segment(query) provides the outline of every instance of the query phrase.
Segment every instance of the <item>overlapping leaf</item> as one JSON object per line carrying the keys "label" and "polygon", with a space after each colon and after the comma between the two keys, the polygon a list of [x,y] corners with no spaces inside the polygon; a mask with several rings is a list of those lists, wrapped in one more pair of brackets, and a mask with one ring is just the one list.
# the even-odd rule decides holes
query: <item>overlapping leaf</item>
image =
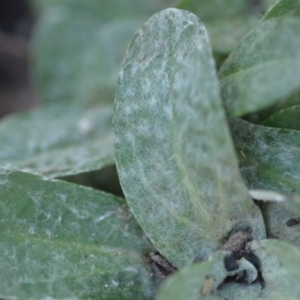
{"label": "overlapping leaf", "polygon": [[196,14],[204,23],[208,31],[212,44],[213,51],[216,53],[229,54],[238,41],[250,30],[255,27],[258,22],[258,17],[247,1],[233,0],[226,1],[214,0],[207,1],[207,0],[183,0],[179,2],[178,8],[184,9]]}
{"label": "overlapping leaf", "polygon": [[299,223],[300,219],[300,214],[293,210],[293,200],[287,198],[285,202],[279,203],[264,203],[261,207],[264,217],[267,233],[271,238],[275,238],[284,241],[288,242],[300,248],[300,227]]}
{"label": "overlapping leaf", "polygon": [[299,89],[300,85],[300,78],[298,75],[300,71],[300,55],[299,51],[300,45],[300,21],[288,17],[283,18],[273,18],[262,23],[259,27],[248,34],[244,37],[221,68],[219,75],[220,79],[222,95],[228,114],[234,116],[239,116],[265,108],[290,95]]}
{"label": "overlapping leaf", "polygon": [[134,18],[126,20],[109,22],[104,25],[100,18],[91,15],[85,11],[73,11],[63,7],[54,9],[49,11],[39,20],[35,34],[33,38],[32,73],[38,90],[43,101],[50,102],[64,102],[69,100],[87,103],[113,102],[115,91],[119,67],[124,53],[129,42],[140,25],[142,21]]}
{"label": "overlapping leaf", "polygon": [[106,20],[110,20],[114,18],[123,18],[130,17],[138,15],[143,16],[149,16],[154,13],[171,6],[177,3],[177,0],[154,0],[150,1],[146,0],[125,0],[127,1],[119,0],[85,0],[84,2],[80,0],[30,0],[36,10],[41,12],[57,6],[62,6],[66,7],[71,10],[75,11],[82,10],[89,11],[90,14]]}
{"label": "overlapping leaf", "polygon": [[230,123],[233,138],[240,161],[240,169],[249,189],[255,189],[274,190],[283,193],[289,194],[293,192],[300,193],[300,165],[294,162],[300,161],[300,132],[295,130],[288,130],[255,125],[239,119],[233,119]]}
{"label": "overlapping leaf", "polygon": [[250,227],[254,236],[259,239],[264,236],[264,225],[259,211],[249,198],[238,171],[237,163],[218,91],[218,85],[207,34],[204,27],[197,17],[191,13],[174,9],[168,9],[154,16],[139,30],[126,54],[120,74],[118,91],[116,95],[114,125],[116,158],[119,176],[124,193],[132,211],[147,234],[161,253],[177,267],[181,267],[195,260],[204,259],[221,246],[222,240],[233,230]]}
{"label": "overlapping leaf", "polygon": [[289,244],[278,240],[263,240],[255,244],[255,248],[254,253],[259,259],[261,263],[261,270],[265,285],[260,295],[259,295],[261,299],[271,300],[275,299],[290,300],[290,299],[295,300],[299,299],[300,295],[300,287],[298,283],[300,276],[299,264],[300,262],[300,250]]}
{"label": "overlapping leaf", "polygon": [[280,0],[274,5],[272,7],[267,13],[264,18],[264,20],[271,19],[269,18],[279,17],[287,15],[289,15],[297,18],[300,19],[300,1],[298,0]]}
{"label": "overlapping leaf", "polygon": [[[228,252],[223,251],[215,253],[208,261],[198,264],[194,264],[184,268],[176,274],[168,279],[166,283],[162,287],[158,293],[157,300],[179,300],[183,299],[190,300],[206,299],[211,300],[223,300],[228,299],[237,300],[242,298],[251,300],[257,298],[261,291],[262,285],[258,282],[251,284],[241,283],[237,284],[233,281],[226,283],[223,282],[227,276],[232,276],[240,272],[242,268],[238,269],[231,273],[225,269],[224,258],[228,256]],[[243,258],[238,263],[242,264],[241,261],[246,260]]]}
{"label": "overlapping leaf", "polygon": [[295,105],[279,111],[274,114],[270,117],[265,120],[262,124],[266,126],[289,129],[300,130],[300,117],[299,119],[300,113],[300,105]]}
{"label": "overlapping leaf", "polygon": [[89,110],[85,110],[79,106],[71,106],[60,104],[56,104],[43,107],[30,112],[8,117],[0,122],[0,166],[5,167],[12,167],[30,172],[48,176],[53,178],[95,170],[114,165],[114,156],[111,125],[112,110],[110,106],[101,106]]}
{"label": "overlapping leaf", "polygon": [[162,287],[158,295],[157,300],[179,300],[183,299],[192,300],[202,299],[217,300],[221,300],[230,299],[234,300],[245,299],[280,299],[284,300],[291,299],[295,300],[299,298],[300,292],[298,282],[300,274],[298,266],[300,258],[300,251],[296,248],[287,243],[276,240],[262,240],[260,241],[253,241],[248,247],[248,251],[252,251],[260,261],[260,269],[263,280],[257,280],[250,284],[240,282],[230,281],[224,283],[217,288],[213,288],[214,282],[214,276],[220,273],[224,273],[222,270],[222,253],[216,255],[208,261],[203,263],[189,266],[181,270],[169,279]]}
{"label": "overlapping leaf", "polygon": [[140,228],[128,210],[122,199],[101,192],[60,181],[53,181],[45,180],[37,176],[25,173],[1,169],[0,178],[0,210],[1,214],[0,223],[0,245],[1,249],[0,268],[6,272],[0,272],[0,297],[4,299],[124,299],[151,299],[155,288],[150,275],[151,271],[141,255],[153,249]]}

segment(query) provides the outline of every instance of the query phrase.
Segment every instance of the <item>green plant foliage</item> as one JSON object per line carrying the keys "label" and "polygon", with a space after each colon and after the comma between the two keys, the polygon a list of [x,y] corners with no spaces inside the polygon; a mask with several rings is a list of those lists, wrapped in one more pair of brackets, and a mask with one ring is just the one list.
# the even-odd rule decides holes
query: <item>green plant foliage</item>
{"label": "green plant foliage", "polygon": [[250,189],[260,189],[277,191],[280,193],[290,194],[293,192],[300,193],[299,177],[300,175],[300,165],[294,162],[300,161],[300,132],[295,130],[288,130],[255,125],[239,119],[233,119],[230,123],[231,130],[233,139],[240,162],[240,169],[243,177],[247,185]]}
{"label": "green plant foliage", "polygon": [[298,0],[280,0],[274,5],[272,7],[267,13],[264,18],[264,20],[271,19],[269,18],[279,17],[283,16],[288,15],[298,18],[300,18],[300,1]]}
{"label": "green plant foliage", "polygon": [[295,105],[281,110],[265,120],[262,124],[266,126],[289,129],[300,130],[300,120],[299,116],[300,112],[300,105]]}
{"label": "green plant foliage", "polygon": [[292,208],[294,207],[289,203],[285,203],[287,202],[294,201],[287,198],[285,202],[277,203],[268,202],[264,203],[261,207],[263,214],[267,232],[267,236],[291,243],[300,248],[300,227],[299,223],[300,219],[300,214],[295,212]]}
{"label": "green plant foliage", "polygon": [[261,263],[260,270],[264,281],[256,281],[249,285],[232,281],[224,283],[216,289],[214,286],[215,279],[214,275],[219,274],[224,274],[222,263],[226,254],[221,252],[213,257],[209,261],[199,264],[194,264],[183,269],[169,279],[161,288],[158,295],[157,300],[179,300],[183,299],[194,300],[200,299],[219,300],[233,299],[231,300],[247,299],[251,300],[256,299],[298,299],[300,294],[300,290],[297,284],[300,275],[297,262],[300,260],[300,253],[298,249],[284,242],[275,240],[252,241],[246,248],[251,251],[260,259]]}
{"label": "green plant foliage", "polygon": [[261,270],[265,285],[260,295],[261,299],[271,300],[275,299],[290,300],[296,300],[300,298],[300,287],[298,283],[300,276],[299,264],[300,262],[300,250],[284,242],[276,240],[262,240],[262,241],[253,243],[254,253],[259,259],[261,263]]}
{"label": "green plant foliage", "polygon": [[216,53],[228,54],[235,46],[238,41],[250,30],[256,26],[258,22],[258,18],[255,12],[251,8],[247,1],[235,0],[229,0],[225,1],[221,0],[183,0],[179,2],[178,8],[184,9],[196,14],[205,25],[208,31],[212,44],[213,51]]}
{"label": "green plant foliage", "polygon": [[197,260],[206,259],[214,251],[220,248],[223,239],[233,230],[250,227],[254,236],[259,239],[264,236],[264,226],[258,208],[251,202],[238,172],[237,162],[231,142],[218,90],[218,84],[207,35],[204,27],[196,16],[188,12],[173,9],[169,9],[155,15],[144,25],[135,37],[126,54],[120,74],[118,91],[116,96],[114,124],[116,161],[121,184],[129,205],[140,224],[159,251],[178,268]]}
{"label": "green plant foliage", "polygon": [[143,253],[152,251],[152,247],[126,206],[123,200],[102,192],[59,181],[46,180],[37,176],[25,173],[1,169],[0,178],[0,205],[2,214],[0,224],[0,245],[1,249],[0,268],[5,271],[0,273],[0,297],[4,299],[138,299],[151,299],[155,288],[150,268],[142,257]]}
{"label": "green plant foliage", "polygon": [[181,299],[190,300],[195,300],[199,299],[200,290],[203,285],[207,287],[210,291],[211,285],[211,280],[208,278],[207,280],[207,274],[211,271],[213,262],[208,261],[200,264],[194,264],[184,268],[177,273],[173,276],[168,279],[166,283],[162,286],[156,299],[159,300],[183,300]]}
{"label": "green plant foliage", "polygon": [[[229,272],[225,269],[224,262],[224,258],[230,254],[227,252],[223,251],[221,252],[217,252],[207,261],[200,264],[194,264],[184,268],[176,274],[168,279],[166,283],[161,288],[156,299],[159,300],[180,300],[184,299],[191,300],[206,299],[211,300],[224,299],[240,299],[237,297],[241,296],[241,290],[246,288],[247,294],[242,298],[251,300],[258,296],[262,288],[261,284],[256,282],[250,285],[240,284],[237,286],[234,281],[220,285],[227,276],[233,276],[239,272],[248,271],[250,265],[255,269],[253,265],[243,258],[239,262],[240,268],[233,272]],[[257,270],[253,279],[254,281],[257,276]]]}
{"label": "green plant foliage", "polygon": [[84,64],[86,65],[80,67],[80,79],[74,95],[78,101],[83,100],[86,102],[97,103],[101,100],[106,100],[110,102],[113,102],[115,95],[119,70],[123,56],[130,41],[139,27],[142,25],[142,20],[134,19],[126,20],[115,20],[105,23],[94,38],[95,39],[93,47],[87,45]]}
{"label": "green plant foliage", "polygon": [[141,24],[141,20],[133,18],[130,20],[114,21],[103,24],[99,18],[93,18],[90,14],[85,11],[73,11],[63,7],[59,7],[49,11],[40,18],[36,31],[33,38],[32,71],[33,77],[37,84],[37,88],[41,97],[44,102],[76,101],[86,103],[113,102],[118,74],[119,69],[122,57],[129,42],[132,37]]}
{"label": "green plant foliage", "polygon": [[48,176],[53,178],[95,170],[114,165],[114,153],[111,126],[112,110],[111,106],[101,106],[87,110],[79,106],[72,106],[65,104],[56,104],[42,107],[31,112],[20,114],[5,118],[0,124],[0,166],[4,167],[8,166],[29,172]]}
{"label": "green plant foliage", "polygon": [[221,68],[219,75],[220,79],[221,91],[225,106],[229,115],[234,116],[239,116],[265,108],[292,94],[300,88],[300,79],[298,75],[300,71],[300,56],[299,52],[300,44],[300,21],[286,17],[284,18],[273,18],[264,22],[256,29],[252,31],[244,37]]}
{"label": "green plant foliage", "polygon": [[178,0],[128,0],[124,1],[116,0],[85,0],[84,2],[81,0],[31,0],[34,7],[37,11],[43,11],[48,10],[53,7],[62,6],[66,7],[71,10],[76,11],[84,10],[89,11],[90,14],[97,16],[105,20],[110,20],[114,18],[127,17],[132,17],[133,15],[148,16],[156,12],[165,8],[170,7],[175,4]]}
{"label": "green plant foliage", "polygon": [[[300,0],[59,0],[30,0],[38,17],[30,49],[31,77],[43,105],[32,111],[6,117],[0,122],[0,299],[33,300],[47,299],[166,300],[263,300],[300,300],[300,150]],[[183,9],[171,8],[157,12],[173,5]],[[245,119],[226,119],[230,117],[241,117]]]}

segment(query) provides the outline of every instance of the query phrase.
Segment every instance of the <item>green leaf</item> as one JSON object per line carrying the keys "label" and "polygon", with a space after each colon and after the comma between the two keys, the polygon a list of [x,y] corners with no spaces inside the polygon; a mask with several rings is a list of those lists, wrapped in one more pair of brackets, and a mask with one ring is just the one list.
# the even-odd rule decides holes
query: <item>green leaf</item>
{"label": "green leaf", "polygon": [[0,245],[1,249],[0,268],[5,271],[0,273],[0,297],[6,299],[130,299],[151,299],[155,288],[150,275],[151,271],[146,262],[141,255],[153,249],[135,220],[131,215],[123,200],[105,193],[60,181],[47,180],[31,174],[1,169],[0,180],[0,209],[1,213],[0,224]]}
{"label": "green leaf", "polygon": [[255,125],[239,119],[233,119],[230,123],[233,139],[240,162],[240,169],[248,187],[252,189],[274,190],[288,195],[294,192],[300,195],[300,165],[294,162],[300,161],[300,132],[295,130],[288,130]]}
{"label": "green leaf", "polygon": [[299,222],[300,218],[300,214],[293,211],[292,207],[290,203],[285,203],[293,200],[287,199],[286,202],[278,203],[271,203],[267,202],[262,204],[261,208],[264,218],[267,232],[267,236],[291,243],[300,248],[300,227]]}
{"label": "green leaf", "polygon": [[101,106],[88,110],[78,106],[74,106],[59,104],[42,107],[33,111],[5,118],[0,123],[0,166],[4,167],[8,166],[29,172],[48,176],[52,178],[91,171],[114,165],[114,154],[111,127],[112,109],[110,106]]}
{"label": "green leaf", "polygon": [[259,294],[261,290],[261,284],[257,283],[249,285],[243,283],[237,284],[233,281],[223,282],[225,278],[248,270],[241,265],[247,263],[254,268],[252,264],[243,258],[238,262],[241,264],[240,268],[230,274],[225,268],[224,261],[225,257],[229,255],[229,252],[221,251],[215,253],[209,260],[200,264],[194,264],[184,268],[168,279],[166,283],[164,283],[158,293],[157,300],[189,300],[206,299],[211,300],[224,299],[241,299],[241,293],[245,293],[245,289],[247,290],[247,294],[243,295],[242,299],[247,299],[251,300],[256,298]]}
{"label": "green leaf", "polygon": [[299,117],[300,113],[300,105],[295,105],[281,110],[278,112],[274,114],[263,122],[262,121],[262,125],[272,127],[289,129],[300,130],[300,121]]}
{"label": "green leaf", "polygon": [[287,15],[289,15],[297,18],[300,19],[300,1],[298,0],[281,0],[276,2],[276,4],[272,6],[265,16],[264,20],[270,19],[276,17],[281,17]]}
{"label": "green leaf", "polygon": [[142,21],[137,19],[132,18],[129,20],[127,19],[111,21],[103,25],[95,37],[92,46],[88,45],[85,53],[85,57],[79,70],[78,70],[80,77],[78,84],[74,91],[74,96],[78,101],[82,100],[93,103],[97,103],[101,100],[106,99],[111,102],[113,102],[115,95],[119,70],[121,65],[121,61],[128,45],[139,27],[142,25]]}
{"label": "green leaf", "polygon": [[163,9],[171,6],[175,4],[178,0],[129,0],[124,1],[122,0],[84,0],[86,1],[78,0],[31,0],[31,2],[36,11],[40,11],[41,12],[58,6],[62,6],[70,10],[77,11],[83,10],[87,11],[92,15],[97,16],[106,20],[110,20],[114,18],[130,17],[138,15],[141,16],[149,16]]}
{"label": "green leaf", "polygon": [[118,73],[121,64],[121,60],[130,41],[141,24],[143,20],[134,18],[113,21],[103,24],[99,18],[95,18],[85,11],[71,11],[63,7],[59,7],[49,11],[40,19],[37,25],[33,36],[32,75],[39,93],[42,101],[46,102],[77,101],[80,103],[96,104],[100,102],[113,102],[117,83]]}
{"label": "green leaf", "polygon": [[[85,11],[71,11],[62,7],[58,7],[47,12],[38,20],[32,37],[31,72],[35,85],[40,97],[43,102],[63,102],[73,100],[77,96],[78,84],[80,87],[81,71],[85,66],[86,54],[87,49],[93,46],[95,38],[103,22],[100,18],[95,18]],[[88,94],[85,99],[80,99],[80,102],[88,102]],[[97,102],[107,100],[102,98],[100,94]]]}
{"label": "green leaf", "polygon": [[[284,127],[285,125],[280,121],[281,117],[280,119],[281,114],[277,115],[279,116],[274,116],[274,121],[278,122],[278,126],[271,120],[273,120],[272,116],[286,109],[291,108],[288,110],[288,114],[291,114],[290,118],[294,118],[294,114],[291,107],[295,106],[300,104],[300,93],[298,89],[297,92],[293,93],[290,97],[286,98],[284,98],[274,105],[265,109],[261,111],[256,114],[258,117],[258,122],[254,123],[259,123],[267,126],[274,127],[287,128],[294,129],[290,127],[294,126],[296,125],[291,125],[295,122],[290,122],[290,120],[286,118],[285,117],[285,112],[281,115],[283,116],[285,120],[284,122],[288,124],[288,127]],[[297,120],[296,124],[299,121]]]}
{"label": "green leaf", "polygon": [[251,11],[248,1],[232,0],[223,1],[217,0],[183,0],[179,2],[178,8],[187,10],[197,15],[204,23],[208,31],[214,52],[226,54],[230,53],[239,40],[250,30],[255,27],[258,22],[258,19],[254,11]]}
{"label": "green leaf", "polygon": [[213,300],[217,299],[228,300],[228,299],[233,300],[241,300],[239,299],[249,300],[260,299],[259,296],[261,292],[262,288],[262,284],[258,282],[250,284],[237,282],[232,281],[232,282],[224,284],[218,289],[216,295],[219,297],[217,298],[214,296],[203,298],[206,300]]}
{"label": "green leaf", "polygon": [[153,16],[137,33],[125,56],[120,74],[118,91],[116,96],[114,124],[116,162],[122,187],[130,207],[140,224],[159,251],[176,267],[182,267],[194,261],[207,259],[209,255],[222,246],[222,241],[231,231],[251,227],[253,236],[259,239],[264,236],[264,227],[260,212],[250,199],[238,171],[237,162],[229,133],[218,90],[218,84],[207,34],[203,25],[196,16],[188,12],[174,9],[168,9]]}
{"label": "green leaf", "polygon": [[278,240],[263,240],[258,242],[252,242],[254,253],[259,259],[261,264],[261,270],[265,285],[260,295],[260,299],[272,300],[275,299],[289,300],[291,299],[295,300],[300,298],[300,288],[299,284],[300,272],[299,266],[300,260],[300,250],[289,244]]}
{"label": "green leaf", "polygon": [[266,21],[257,28],[245,36],[222,66],[219,74],[221,87],[221,91],[225,106],[229,115],[234,116],[239,116],[260,110],[274,104],[283,98],[289,96],[294,92],[298,90],[300,86],[300,78],[298,75],[300,71],[300,55],[299,51],[300,45],[300,21],[286,17],[284,18],[274,18]]}
{"label": "green leaf", "polygon": [[298,194],[286,195],[281,194],[277,192],[264,190],[250,190],[249,192],[252,198],[256,200],[260,200],[263,202],[259,202],[259,206],[263,214],[266,227],[267,235],[271,238],[275,238],[280,240],[285,241],[300,247],[300,224],[299,226],[300,214],[299,205],[300,201],[300,197]]}
{"label": "green leaf", "polygon": [[213,262],[208,261],[200,264],[194,264],[190,266],[184,268],[174,275],[170,277],[160,290],[157,296],[156,300],[183,300],[181,299],[190,300],[195,300],[199,299],[201,287],[206,286],[210,291],[211,279],[207,278],[207,274],[211,271]]}

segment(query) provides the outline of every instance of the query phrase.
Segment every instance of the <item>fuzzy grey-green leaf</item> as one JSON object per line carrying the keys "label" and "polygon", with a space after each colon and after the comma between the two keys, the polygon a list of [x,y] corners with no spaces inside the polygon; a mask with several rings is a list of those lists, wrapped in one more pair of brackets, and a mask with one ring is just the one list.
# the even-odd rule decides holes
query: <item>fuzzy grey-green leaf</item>
{"label": "fuzzy grey-green leaf", "polygon": [[299,119],[300,111],[300,105],[294,105],[296,106],[291,106],[287,108],[281,110],[275,113],[264,121],[263,120],[262,125],[279,128],[292,129],[296,130],[300,130],[300,117]]}
{"label": "fuzzy grey-green leaf", "polygon": [[260,110],[274,104],[283,98],[287,97],[300,88],[300,78],[298,75],[300,71],[300,55],[299,51],[300,45],[300,21],[289,17],[283,18],[273,18],[264,22],[256,29],[252,31],[244,37],[223,65],[219,73],[222,97],[228,114],[232,116],[239,116]]}
{"label": "fuzzy grey-green leaf", "polygon": [[269,18],[279,17],[287,15],[289,15],[297,18],[300,19],[300,1],[298,0],[280,0],[275,4],[271,7],[264,17],[264,20],[271,19]]}
{"label": "fuzzy grey-green leaf", "polygon": [[242,293],[247,289],[247,295],[244,295],[244,299],[251,300],[260,293],[262,286],[256,283],[249,285],[242,283],[236,285],[234,281],[224,282],[225,278],[236,274],[243,271],[248,272],[255,268],[251,263],[243,258],[241,260],[237,260],[240,268],[233,272],[229,272],[225,269],[224,260],[226,256],[230,255],[229,252],[220,251],[213,254],[208,261],[197,264],[193,264],[184,268],[168,279],[166,283],[161,288],[158,293],[157,300],[196,300],[200,299],[217,300],[226,300],[224,299],[236,300],[240,299]]}
{"label": "fuzzy grey-green leaf", "polygon": [[64,104],[56,104],[39,108],[27,113],[23,113],[5,118],[0,123],[0,166],[14,168],[37,174],[45,175],[52,178],[91,171],[114,165],[114,153],[111,128],[112,106],[100,106],[88,110],[80,106],[72,106]]}
{"label": "fuzzy grey-green leaf", "polygon": [[84,10],[70,10],[63,6],[51,10],[41,17],[39,21],[33,36],[32,51],[32,74],[38,91],[43,102],[50,102],[75,101],[81,103],[96,104],[100,102],[113,102],[117,81],[118,73],[123,55],[131,39],[136,31],[145,19],[136,18],[117,20],[105,23],[98,17]]}
{"label": "fuzzy grey-green leaf", "polygon": [[299,225],[300,218],[300,214],[293,210],[293,200],[288,199],[284,202],[278,203],[274,202],[274,203],[267,202],[262,204],[261,208],[264,218],[267,232],[268,236],[284,241],[288,242],[300,248],[300,223]]}
{"label": "fuzzy grey-green leaf", "polygon": [[181,299],[190,300],[195,300],[199,299],[199,295],[202,287],[202,291],[210,293],[212,285],[212,280],[206,276],[212,270],[212,262],[208,261],[200,264],[195,264],[187,267],[181,270],[176,274],[168,279],[166,283],[164,283],[157,296],[156,300],[183,300]]}
{"label": "fuzzy grey-green leaf", "polygon": [[183,0],[178,3],[178,8],[190,11],[198,16],[204,23],[208,31],[214,53],[229,54],[240,39],[250,30],[255,27],[258,22],[258,19],[255,12],[251,8],[247,1],[233,0],[229,0],[225,1],[221,0]]}
{"label": "fuzzy grey-green leaf", "polygon": [[159,251],[176,267],[182,267],[194,261],[208,258],[210,254],[222,246],[222,241],[231,231],[247,227],[251,229],[253,235],[260,239],[265,235],[264,227],[260,212],[250,199],[239,174],[236,160],[219,94],[216,73],[207,34],[203,25],[196,16],[188,12],[174,9],[168,9],[153,16],[138,32],[126,53],[119,79],[119,85],[116,97],[114,123],[116,162],[122,187],[130,207],[140,224]]}
{"label": "fuzzy grey-green leaf", "polygon": [[240,119],[232,119],[230,123],[231,132],[240,162],[240,169],[248,187],[251,189],[257,189],[272,190],[289,195],[294,192],[300,195],[300,165],[294,162],[300,161],[300,132],[296,130],[281,129],[252,124]]}
{"label": "fuzzy grey-green leaf", "polygon": [[123,200],[108,194],[60,181],[47,180],[31,174],[1,169],[0,176],[0,246],[1,250],[0,263],[0,268],[6,272],[0,272],[0,298],[5,299],[110,299],[151,299],[155,288],[153,280],[150,276],[151,271],[141,254],[154,250],[132,216]]}
{"label": "fuzzy grey-green leaf", "polygon": [[292,300],[296,300],[300,298],[300,288],[299,284],[300,272],[299,266],[300,260],[300,250],[290,244],[277,240],[263,240],[255,244],[254,253],[258,258],[260,260],[262,276],[264,280],[265,285],[260,294],[258,299],[274,300],[272,299]]}

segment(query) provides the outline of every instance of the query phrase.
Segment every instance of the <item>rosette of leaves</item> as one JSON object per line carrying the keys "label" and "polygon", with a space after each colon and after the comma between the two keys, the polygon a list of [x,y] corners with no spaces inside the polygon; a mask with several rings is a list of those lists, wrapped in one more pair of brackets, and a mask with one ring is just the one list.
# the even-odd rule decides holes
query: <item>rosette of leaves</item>
{"label": "rosette of leaves", "polygon": [[[61,103],[61,97],[53,97],[57,103],[44,106],[32,112],[5,118],[0,124],[0,207],[1,215],[0,226],[1,268],[0,299],[156,299],[160,300],[207,299],[300,299],[299,281],[300,209],[299,126],[296,121],[299,101],[299,26],[297,1],[282,0],[272,7],[257,27],[242,38],[220,70],[218,79],[207,30],[195,14],[170,8],[153,16],[138,31],[126,53],[120,73],[115,105],[114,130],[115,157],[122,187],[127,201],[103,192],[62,181],[65,176],[100,170],[114,164],[114,152],[110,125],[112,113],[110,105],[91,106]],[[249,113],[267,117],[253,124],[240,118]],[[87,72],[83,72],[84,82],[87,89],[89,82]],[[111,81],[109,76],[105,84],[110,90]],[[96,58],[96,52],[91,48],[91,57]],[[170,275],[159,289],[159,284]],[[239,117],[228,120],[227,116]]]}
{"label": "rosette of leaves", "polygon": [[[275,190],[288,194],[288,187],[299,184],[293,175],[294,181],[288,182],[292,175],[282,173],[292,161],[296,162],[297,149],[286,165],[278,156],[273,159],[282,162],[278,169],[267,153],[267,144],[274,151],[281,151],[267,139],[272,129],[235,119],[230,124],[235,144],[234,146],[222,102],[222,97],[228,114],[238,116],[265,108],[294,93],[300,85],[298,63],[299,20],[288,17],[266,20],[242,39],[220,70],[220,87],[207,31],[199,19],[190,12],[173,9],[168,9],[153,16],[137,33],[126,53],[120,73],[113,122],[116,163],[121,184],[128,204],[133,214],[155,247],[178,271],[166,281],[159,293],[157,299],[294,299],[300,298],[300,289],[297,284],[300,277],[298,266],[300,261],[299,240],[299,197],[281,195]],[[245,161],[253,171],[249,186],[251,196],[258,201],[253,202],[239,172],[238,157],[242,166]],[[292,47],[285,53],[278,42],[290,40]],[[254,79],[261,71],[267,84],[259,84]],[[259,144],[260,128],[267,134],[263,143]],[[279,75],[273,73],[278,69],[282,79],[290,83],[279,82]],[[249,149],[255,145],[261,146],[253,154]],[[274,91],[275,87],[284,89],[278,96]],[[274,170],[274,176],[282,176],[279,183],[271,174]],[[296,136],[287,146],[295,144]],[[255,96],[246,90],[251,87]],[[242,172],[245,180],[249,173]],[[284,133],[279,128],[278,136]],[[286,186],[280,191],[283,182]],[[256,184],[262,179],[261,186]],[[291,55],[291,62],[286,58]],[[283,143],[280,137],[278,143]]]}

